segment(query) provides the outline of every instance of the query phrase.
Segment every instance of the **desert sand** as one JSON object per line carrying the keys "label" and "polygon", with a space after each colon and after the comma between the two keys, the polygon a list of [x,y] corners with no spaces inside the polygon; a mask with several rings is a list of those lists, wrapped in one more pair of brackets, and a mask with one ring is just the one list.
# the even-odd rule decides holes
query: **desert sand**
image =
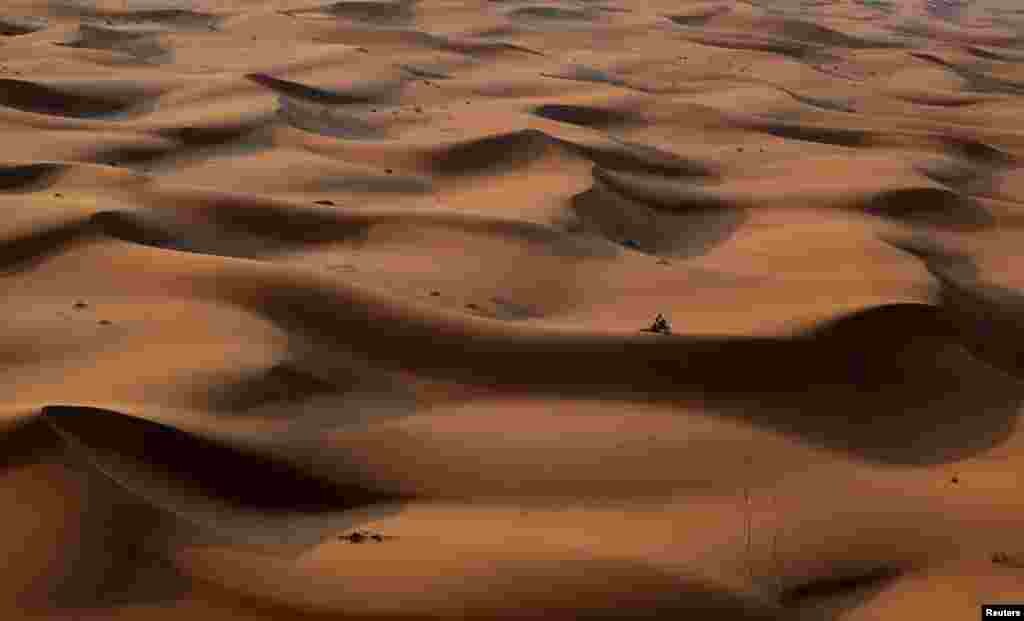
{"label": "desert sand", "polygon": [[13,620],[546,619],[973,619],[982,603],[1024,603],[1024,251],[1024,11],[1012,0],[951,3],[916,1],[338,0],[6,0],[0,8],[0,360],[2,443],[0,617]]}

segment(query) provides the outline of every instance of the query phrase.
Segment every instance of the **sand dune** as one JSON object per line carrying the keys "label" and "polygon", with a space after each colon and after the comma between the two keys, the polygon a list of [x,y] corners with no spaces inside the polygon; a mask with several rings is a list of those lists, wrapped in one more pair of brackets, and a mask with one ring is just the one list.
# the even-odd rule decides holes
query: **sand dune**
{"label": "sand dune", "polygon": [[0,11],[0,129],[8,150],[0,166],[0,372],[7,399],[0,405],[1,613],[11,619],[726,619],[962,619],[983,604],[1024,602],[1024,547],[1019,542],[1024,439],[1018,425],[1024,397],[1024,279],[1022,269],[1024,14],[1001,0],[975,0],[946,9],[910,0],[589,1],[281,0],[11,0]]}

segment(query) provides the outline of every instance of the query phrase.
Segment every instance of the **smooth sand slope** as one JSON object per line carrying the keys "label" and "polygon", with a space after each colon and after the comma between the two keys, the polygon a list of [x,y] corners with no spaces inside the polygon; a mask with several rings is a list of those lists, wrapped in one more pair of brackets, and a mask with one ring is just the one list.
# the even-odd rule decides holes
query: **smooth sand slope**
{"label": "smooth sand slope", "polygon": [[[559,619],[733,619],[856,620],[976,618],[980,603],[1024,603],[1024,436],[1018,428],[1024,393],[1024,13],[1010,0],[957,3],[766,0],[720,1],[534,0],[9,0],[0,9],[0,370],[0,618],[30,620]],[[661,313],[670,329],[648,329]]]}

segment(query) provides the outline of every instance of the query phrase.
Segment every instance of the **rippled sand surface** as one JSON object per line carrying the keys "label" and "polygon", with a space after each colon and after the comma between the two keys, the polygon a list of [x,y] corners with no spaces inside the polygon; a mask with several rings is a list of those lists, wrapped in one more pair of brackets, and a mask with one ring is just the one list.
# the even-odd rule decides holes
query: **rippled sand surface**
{"label": "rippled sand surface", "polygon": [[1024,11],[1015,2],[499,0],[7,0],[0,9],[0,383],[1,617],[14,620],[573,619],[969,619],[983,603],[1024,602],[1024,435],[1017,429],[1024,393]]}

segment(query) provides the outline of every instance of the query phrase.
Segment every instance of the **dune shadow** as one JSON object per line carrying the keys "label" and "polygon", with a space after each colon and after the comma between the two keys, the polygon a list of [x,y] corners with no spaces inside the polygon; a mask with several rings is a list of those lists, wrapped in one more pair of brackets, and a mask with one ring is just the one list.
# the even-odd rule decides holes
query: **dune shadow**
{"label": "dune shadow", "polygon": [[312,244],[363,240],[371,224],[368,219],[336,217],[312,208],[270,206],[257,203],[252,209],[236,208],[232,205],[248,204],[246,200],[226,197],[210,202],[205,216],[198,221],[184,221],[169,213],[142,209],[136,210],[102,211],[80,218],[75,218],[0,241],[0,275],[12,275],[27,271],[81,243],[104,237],[163,249],[226,257],[259,258],[297,247]]}
{"label": "dune shadow", "polygon": [[288,357],[268,368],[214,378],[199,392],[192,397],[217,416],[255,416],[289,422],[289,434],[293,437],[312,437],[324,431],[348,428],[411,416],[416,410],[415,395],[410,388],[391,375],[374,368],[341,351],[319,349],[316,343],[294,341]]}
{"label": "dune shadow", "polygon": [[182,149],[175,145],[165,144],[131,144],[127,145],[110,145],[97,150],[87,150],[81,154],[81,160],[102,165],[139,170],[148,170],[168,162],[173,161],[175,157],[182,154]]}
{"label": "dune shadow", "polygon": [[508,10],[504,13],[509,19],[526,24],[541,26],[569,26],[575,24],[588,24],[598,19],[599,14],[590,7],[557,6],[538,4],[529,4]]}
{"label": "dune shadow", "polygon": [[808,582],[784,589],[780,596],[780,602],[786,609],[815,609],[823,603],[827,604],[842,598],[841,610],[852,610],[869,601],[907,573],[910,568],[897,565],[880,565],[858,573],[844,573],[822,576]]}
{"label": "dune shadow", "polygon": [[196,125],[164,128],[153,131],[154,135],[162,139],[161,143],[147,144],[114,145],[82,152],[79,159],[100,164],[148,171],[186,161],[228,155],[233,155],[258,152],[268,147],[272,143],[264,131],[272,126],[274,117],[267,117],[231,123],[204,126]]}
{"label": "dune shadow", "polygon": [[101,12],[96,16],[127,23],[154,23],[170,29],[187,31],[192,30],[204,31],[217,29],[223,20],[221,16],[189,9],[175,8],[154,8],[122,11],[111,11]]}
{"label": "dune shadow", "polygon": [[742,34],[729,32],[707,33],[685,26],[676,26],[683,38],[692,42],[707,46],[733,50],[745,50],[772,53],[791,58],[798,61],[807,61],[819,58],[826,58],[830,57],[823,46],[810,43],[766,35]]}
{"label": "dune shadow", "polygon": [[25,16],[0,16],[0,35],[5,36],[17,36],[29,34],[44,30],[49,27],[49,23],[47,19],[43,17]]}
{"label": "dune shadow", "polygon": [[1003,49],[996,50],[976,45],[968,45],[965,49],[971,54],[979,58],[1000,62],[1017,63],[1024,62],[1024,54],[1021,53]]}
{"label": "dune shadow", "polygon": [[939,297],[950,322],[956,328],[965,347],[977,358],[1019,380],[1024,382],[1024,349],[1018,345],[1024,332],[1024,292],[985,282],[974,260],[968,255],[948,249],[924,237],[923,239],[888,240],[892,245],[920,259],[940,284]]}
{"label": "dune shadow", "polygon": [[996,218],[979,203],[969,197],[946,188],[932,187],[910,187],[881,191],[854,202],[850,207],[855,210],[916,225],[972,230],[984,229],[993,226]]}
{"label": "dune shadow", "polygon": [[491,58],[505,54],[525,54],[535,56],[545,56],[541,52],[525,46],[501,40],[492,40],[482,37],[447,35],[441,35],[416,31],[425,45],[434,49],[461,54],[472,57]]}
{"label": "dune shadow", "polygon": [[283,14],[291,16],[302,16],[312,14],[317,14],[377,25],[388,25],[392,26],[410,23],[415,19],[416,0],[341,0],[314,8],[294,9],[279,11]]}
{"label": "dune shadow", "polygon": [[20,421],[0,432],[0,471],[15,469],[34,464],[40,463],[60,456],[63,452],[63,444],[43,420],[37,417],[33,417]]}
{"label": "dune shadow", "polygon": [[245,77],[253,82],[289,99],[294,101],[334,106],[360,104],[383,103],[389,101],[401,84],[396,82],[355,84],[343,89],[327,89],[278,78],[262,73],[248,73]]}
{"label": "dune shadow", "polygon": [[446,80],[452,78],[451,74],[442,70],[421,66],[402,63],[397,67],[413,78],[436,80]]}
{"label": "dune shadow", "polygon": [[814,97],[797,93],[787,89],[781,89],[788,95],[800,103],[823,110],[834,112],[855,113],[856,109],[850,102],[840,99],[830,98]]}
{"label": "dune shadow", "polygon": [[815,126],[783,121],[757,119],[749,121],[733,121],[736,126],[761,132],[784,139],[823,144],[844,147],[861,147],[869,145],[874,137],[869,132],[855,129],[824,126]]}
{"label": "dune shadow", "polygon": [[669,20],[678,25],[694,27],[699,27],[707,25],[710,21],[717,17],[730,13],[732,11],[731,7],[724,5],[718,5],[710,8],[702,9],[683,14],[673,14],[667,16]]}
{"label": "dune shadow", "polygon": [[644,144],[614,139],[610,145],[603,145],[564,143],[584,157],[592,161],[599,169],[661,176],[671,178],[716,177],[719,173],[718,167],[713,163],[683,156]]}
{"label": "dune shadow", "polygon": [[380,140],[387,137],[386,129],[381,125],[370,122],[353,113],[348,113],[332,106],[319,105],[281,95],[279,99],[278,115],[281,120],[294,128],[328,137],[349,140]]}
{"label": "dune shadow", "polygon": [[160,248],[229,257],[259,258],[298,247],[327,243],[356,242],[364,240],[371,224],[369,219],[344,217],[319,208],[290,205],[266,204],[240,197],[225,196],[207,201],[197,218],[181,219],[173,213],[145,210],[99,212],[90,217],[95,231],[117,239]]}
{"label": "dune shadow", "polygon": [[142,211],[125,211],[101,211],[90,216],[90,222],[96,231],[112,238],[157,248],[172,249],[181,249],[186,245],[183,239],[163,225],[159,220]]}
{"label": "dune shadow", "polygon": [[359,485],[339,484],[307,472],[299,466],[255,451],[248,451],[155,422],[102,409],[76,406],[46,406],[39,415],[76,444],[98,454],[114,453],[122,460],[146,465],[147,469],[156,471],[209,498],[214,498],[258,512],[290,511],[302,513],[344,510],[384,500],[383,496]]}
{"label": "dune shadow", "polygon": [[765,20],[764,25],[769,26],[785,37],[821,46],[854,49],[891,48],[901,48],[906,47],[899,42],[883,40],[874,40],[848,34],[807,20],[791,18],[773,18]]}
{"label": "dune shadow", "polygon": [[412,20],[415,14],[415,0],[389,0],[352,1],[342,0],[327,5],[322,9],[326,13],[333,16],[370,22],[383,23],[407,22]]}
{"label": "dune shadow", "polygon": [[72,219],[51,226],[38,229],[0,241],[0,276],[18,274],[32,269],[52,257],[60,254],[80,241],[99,233],[95,225],[89,217]]}
{"label": "dune shadow", "polygon": [[525,129],[461,142],[443,148],[432,158],[431,165],[436,173],[444,175],[467,175],[504,170],[521,166],[537,160],[554,151],[559,143],[556,139],[543,132],[533,129]]}
{"label": "dune shadow", "polygon": [[140,61],[149,63],[166,62],[173,60],[173,52],[161,43],[159,36],[165,29],[144,24],[140,25],[123,24],[119,25],[110,25],[102,23],[81,23],[76,37],[67,42],[58,44],[66,47],[105,50],[128,55]]}
{"label": "dune shadow", "polygon": [[1001,375],[963,349],[960,334],[943,309],[924,305],[896,304],[872,308],[831,322],[786,343],[752,345],[748,356],[737,353],[704,354],[701,366],[694,374],[706,407],[798,438],[813,445],[847,453],[864,460],[895,465],[931,465],[954,462],[984,452],[1006,440],[1015,430],[1024,396],[1024,386]]}
{"label": "dune shadow", "polygon": [[897,93],[892,95],[894,98],[903,100],[918,105],[930,106],[948,108],[963,108],[983,103],[987,100],[980,96],[974,97],[962,95],[949,95],[937,93],[933,94],[923,93]]}
{"label": "dune shadow", "polygon": [[57,86],[3,77],[0,81],[0,105],[26,112],[55,116],[101,120],[106,119],[110,120],[122,118],[147,111],[152,106],[156,93],[124,83],[69,84]]}
{"label": "dune shadow", "polygon": [[270,118],[256,118],[237,122],[217,124],[177,126],[160,129],[156,131],[157,135],[180,142],[184,146],[197,148],[202,147],[219,146],[230,143],[249,137],[255,132],[266,128],[270,122]]}
{"label": "dune shadow", "polygon": [[32,163],[30,164],[0,166],[0,192],[32,192],[44,190],[52,186],[67,169],[67,165],[55,163]]}
{"label": "dune shadow", "polygon": [[715,176],[718,168],[710,163],[688,158],[647,145],[617,140],[602,144],[579,143],[557,138],[537,129],[524,129],[518,131],[487,136],[446,146],[433,155],[430,164],[436,173],[444,175],[464,175],[488,173],[520,167],[555,153],[569,153],[591,161],[603,169],[659,175],[672,178]]}
{"label": "dune shadow", "polygon": [[39,415],[63,441],[69,454],[132,495],[190,525],[224,541],[305,546],[316,544],[329,534],[397,511],[409,497],[333,451],[325,455],[314,438],[269,438],[260,442],[238,437],[229,442],[222,437],[183,431],[168,425],[99,408],[74,406],[46,406]]}
{"label": "dune shadow", "polygon": [[1001,79],[972,69],[961,64],[950,62],[934,54],[926,52],[910,52],[911,56],[942,67],[957,75],[966,81],[965,90],[985,93],[1019,95],[1024,94],[1024,82]]}
{"label": "dune shadow", "polygon": [[67,445],[40,416],[35,416],[0,434],[0,468],[6,470],[32,466],[59,467],[64,475],[56,484],[70,484],[82,503],[62,518],[71,526],[72,539],[57,532],[52,535],[64,543],[60,561],[51,564],[29,589],[16,595],[22,610],[90,610],[124,605],[170,603],[188,593],[188,583],[170,560],[169,550],[178,543],[212,543],[215,538],[123,489],[95,469],[93,465],[67,449]]}
{"label": "dune shadow", "polygon": [[574,81],[604,84],[646,93],[652,92],[650,89],[630,82],[607,71],[584,65],[574,64],[558,72],[552,73],[543,72],[539,75],[544,77]]}
{"label": "dune shadow", "polygon": [[946,151],[952,155],[977,164],[998,168],[1006,167],[1014,165],[1018,162],[1018,158],[1010,153],[969,136],[953,135],[943,135],[938,138],[945,146]]}
{"label": "dune shadow", "polygon": [[650,175],[606,169],[596,166],[593,169],[593,177],[596,182],[625,197],[660,208],[676,211],[692,209],[717,209],[740,208],[739,202],[699,183],[702,179],[679,178],[675,179],[654,175]]}
{"label": "dune shadow", "polygon": [[698,201],[687,204],[682,198],[669,210],[658,204],[641,200],[618,192],[616,188],[598,179],[590,189],[574,196],[569,204],[580,230],[596,233],[609,240],[635,250],[656,255],[665,255],[683,258],[693,258],[704,254],[730,237],[748,219],[742,209]]}
{"label": "dune shadow", "polygon": [[62,565],[54,570],[57,574],[37,604],[67,612],[137,605],[169,605],[186,596],[190,590],[190,580],[178,568],[172,558],[176,545],[222,543],[214,534],[186,522],[122,488],[84,461],[69,453],[64,458],[83,494],[86,503],[79,517],[76,544],[65,550],[66,557]]}
{"label": "dune shadow", "polygon": [[99,8],[94,0],[48,0],[49,12],[61,17],[76,17],[95,21],[99,20],[110,25],[123,24],[150,24],[176,30],[196,30],[200,31],[215,30],[220,24],[223,18],[221,16],[185,8],[171,6],[148,8],[120,9]]}
{"label": "dune shadow", "polygon": [[914,169],[921,174],[934,181],[950,188],[957,192],[967,195],[985,194],[994,190],[997,177],[995,167],[974,163],[958,157],[931,160],[915,165]]}
{"label": "dune shadow", "polygon": [[642,123],[642,117],[617,110],[588,106],[556,104],[547,104],[531,108],[531,113],[542,118],[580,126],[601,129]]}
{"label": "dune shadow", "polygon": [[215,386],[209,394],[204,390],[204,400],[213,411],[245,412],[271,404],[287,404],[307,398],[322,395],[332,395],[344,390],[341,386],[323,379],[287,363],[282,362],[260,372],[249,372],[234,382],[224,385]]}

